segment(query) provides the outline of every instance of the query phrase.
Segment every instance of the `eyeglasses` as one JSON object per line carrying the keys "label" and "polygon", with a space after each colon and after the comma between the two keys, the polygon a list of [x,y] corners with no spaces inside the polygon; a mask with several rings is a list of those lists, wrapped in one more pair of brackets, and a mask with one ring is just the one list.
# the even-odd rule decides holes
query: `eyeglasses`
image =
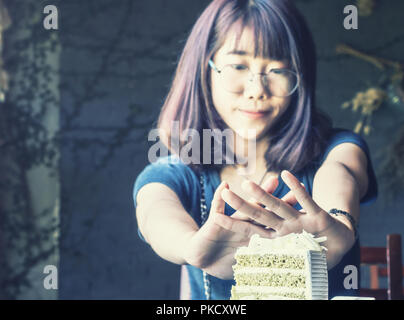
{"label": "eyeglasses", "polygon": [[263,85],[273,96],[280,97],[286,97],[292,95],[299,85],[298,75],[292,70],[281,68],[273,68],[267,73],[262,73],[254,74],[246,65],[238,64],[231,64],[225,65],[220,71],[215,65],[212,60],[209,60],[209,66],[222,77],[220,80],[222,85],[225,90],[234,93],[238,93],[243,92],[247,81],[252,82],[254,81],[254,76],[259,75],[262,80]]}

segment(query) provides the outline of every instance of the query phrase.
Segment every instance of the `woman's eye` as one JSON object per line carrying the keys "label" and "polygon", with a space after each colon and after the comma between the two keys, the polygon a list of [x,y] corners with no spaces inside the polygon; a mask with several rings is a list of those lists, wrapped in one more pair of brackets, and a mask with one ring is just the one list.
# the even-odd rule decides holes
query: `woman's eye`
{"label": "woman's eye", "polygon": [[288,71],[287,70],[287,69],[272,69],[269,71],[275,74],[283,74]]}
{"label": "woman's eye", "polygon": [[247,70],[248,68],[247,66],[240,64],[231,64],[230,66],[235,70],[240,71]]}
{"label": "woman's eye", "polygon": [[285,74],[291,71],[288,69],[271,69],[269,72],[276,74]]}

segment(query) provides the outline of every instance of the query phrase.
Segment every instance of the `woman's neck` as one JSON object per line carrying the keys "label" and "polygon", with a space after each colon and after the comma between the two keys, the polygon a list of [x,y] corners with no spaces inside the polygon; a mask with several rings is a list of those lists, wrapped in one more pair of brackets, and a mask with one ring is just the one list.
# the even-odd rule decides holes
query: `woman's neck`
{"label": "woman's neck", "polygon": [[243,157],[246,161],[242,164],[236,165],[237,170],[241,175],[248,176],[253,176],[257,174],[263,174],[266,170],[266,165],[265,154],[268,149],[269,145],[268,139],[262,138],[258,140],[253,140],[255,139],[248,140],[236,135],[235,144],[235,153],[239,156]]}

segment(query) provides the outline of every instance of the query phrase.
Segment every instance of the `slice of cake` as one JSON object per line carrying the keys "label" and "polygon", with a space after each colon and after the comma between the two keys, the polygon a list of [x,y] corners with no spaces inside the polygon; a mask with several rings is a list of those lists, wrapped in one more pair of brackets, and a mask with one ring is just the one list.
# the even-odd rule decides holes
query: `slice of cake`
{"label": "slice of cake", "polygon": [[236,285],[232,287],[231,300],[239,300],[250,299],[254,300],[287,299],[328,300],[328,278],[325,248],[319,244],[327,238],[316,238],[311,234],[304,231],[300,234],[293,233],[285,236],[273,239],[262,238],[258,235],[253,235],[248,246],[239,248],[235,255],[236,263],[233,267]]}

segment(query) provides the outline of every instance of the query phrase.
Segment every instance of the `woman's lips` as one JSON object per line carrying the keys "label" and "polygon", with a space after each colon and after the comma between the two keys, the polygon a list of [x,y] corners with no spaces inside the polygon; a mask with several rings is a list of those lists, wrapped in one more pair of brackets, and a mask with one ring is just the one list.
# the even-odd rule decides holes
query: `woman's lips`
{"label": "woman's lips", "polygon": [[247,117],[251,119],[256,119],[264,117],[270,113],[270,111],[258,111],[260,112],[253,111],[239,110],[242,114],[242,115]]}

